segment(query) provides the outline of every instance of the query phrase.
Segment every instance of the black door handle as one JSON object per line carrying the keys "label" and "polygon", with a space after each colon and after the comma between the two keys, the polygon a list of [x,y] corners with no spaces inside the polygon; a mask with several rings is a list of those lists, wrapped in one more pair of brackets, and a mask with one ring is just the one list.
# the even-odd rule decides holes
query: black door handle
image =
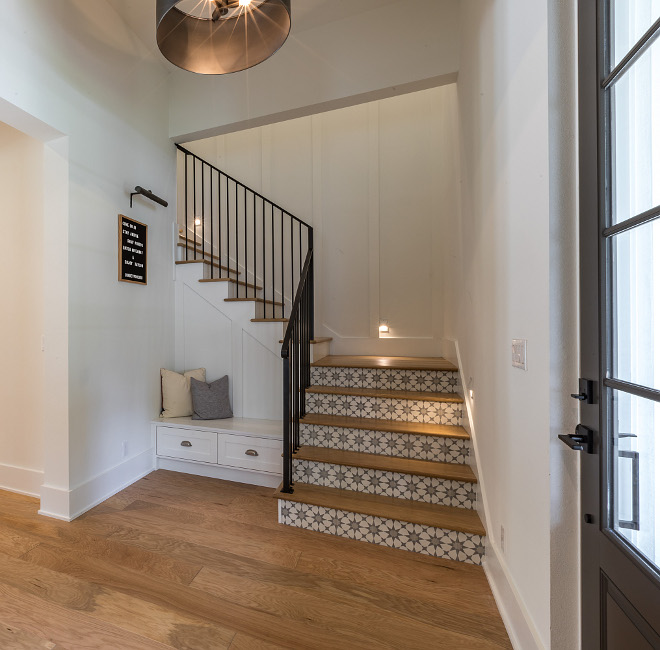
{"label": "black door handle", "polygon": [[594,387],[595,381],[579,378],[579,393],[575,394],[571,394],[572,399],[573,398],[581,401],[585,401],[587,404],[591,404],[595,403],[594,396],[595,391]]}
{"label": "black door handle", "polygon": [[558,437],[562,442],[574,450],[581,451],[586,451],[590,454],[594,454],[594,431],[582,425],[577,425],[574,434],[560,434]]}

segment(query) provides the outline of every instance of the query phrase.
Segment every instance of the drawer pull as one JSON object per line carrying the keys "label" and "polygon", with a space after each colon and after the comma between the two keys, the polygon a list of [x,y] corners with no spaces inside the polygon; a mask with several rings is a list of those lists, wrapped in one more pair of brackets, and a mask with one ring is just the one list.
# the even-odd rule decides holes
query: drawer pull
{"label": "drawer pull", "polygon": [[185,440],[180,443],[182,447],[192,447],[192,443],[189,441]]}
{"label": "drawer pull", "polygon": [[257,451],[253,449],[249,449],[245,451],[245,453],[246,455],[256,457],[259,455]]}

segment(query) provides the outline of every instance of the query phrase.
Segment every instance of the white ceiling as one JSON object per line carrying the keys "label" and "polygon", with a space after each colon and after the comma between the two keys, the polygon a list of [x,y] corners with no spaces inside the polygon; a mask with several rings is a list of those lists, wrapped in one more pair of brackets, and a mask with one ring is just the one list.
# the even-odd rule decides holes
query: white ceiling
{"label": "white ceiling", "polygon": [[[365,12],[395,4],[405,4],[406,0],[291,0],[292,10],[292,34],[298,33]],[[149,49],[155,49],[155,16],[156,0],[107,0]]]}

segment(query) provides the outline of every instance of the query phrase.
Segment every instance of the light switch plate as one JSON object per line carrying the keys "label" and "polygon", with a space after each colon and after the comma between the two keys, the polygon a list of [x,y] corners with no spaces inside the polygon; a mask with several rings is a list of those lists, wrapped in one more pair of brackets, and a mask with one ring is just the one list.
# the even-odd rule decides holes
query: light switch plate
{"label": "light switch plate", "polygon": [[512,366],[518,368],[525,370],[527,370],[526,348],[527,340],[521,339],[512,339]]}

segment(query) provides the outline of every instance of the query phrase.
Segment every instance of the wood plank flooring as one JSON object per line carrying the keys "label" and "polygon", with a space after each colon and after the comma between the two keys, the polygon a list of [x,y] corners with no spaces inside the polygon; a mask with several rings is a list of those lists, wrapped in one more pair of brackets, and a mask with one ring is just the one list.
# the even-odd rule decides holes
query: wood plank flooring
{"label": "wood plank flooring", "polygon": [[273,490],[158,470],[74,521],[66,523],[37,515],[38,500],[0,491],[0,649],[141,650],[172,648],[191,650],[245,650],[293,648],[385,648],[482,649],[511,648],[482,568],[279,525]]}
{"label": "wood plank flooring", "polygon": [[411,422],[404,422],[397,420],[384,420],[373,418],[367,418],[329,415],[314,413],[308,413],[300,419],[301,423],[379,431],[389,431],[397,433],[447,437],[467,440],[471,437],[461,426],[417,423]]}
{"label": "wood plank flooring", "polygon": [[334,387],[328,386],[314,385],[305,389],[307,393],[320,394],[349,395],[349,396],[370,397],[385,399],[395,399],[433,402],[456,403],[463,403],[464,401],[460,395],[453,393],[427,392],[397,390],[377,389],[346,387]]}
{"label": "wood plank flooring", "polygon": [[470,466],[454,463],[446,463],[365,453],[302,445],[294,454],[294,459],[354,467],[360,467],[390,472],[397,472],[407,474],[474,483],[478,482],[477,478]]}
{"label": "wood plank flooring", "polygon": [[429,357],[392,357],[344,355],[329,355],[313,363],[312,366],[321,367],[341,367],[364,368],[384,368],[410,370],[457,371],[458,369],[455,365],[443,358]]}

